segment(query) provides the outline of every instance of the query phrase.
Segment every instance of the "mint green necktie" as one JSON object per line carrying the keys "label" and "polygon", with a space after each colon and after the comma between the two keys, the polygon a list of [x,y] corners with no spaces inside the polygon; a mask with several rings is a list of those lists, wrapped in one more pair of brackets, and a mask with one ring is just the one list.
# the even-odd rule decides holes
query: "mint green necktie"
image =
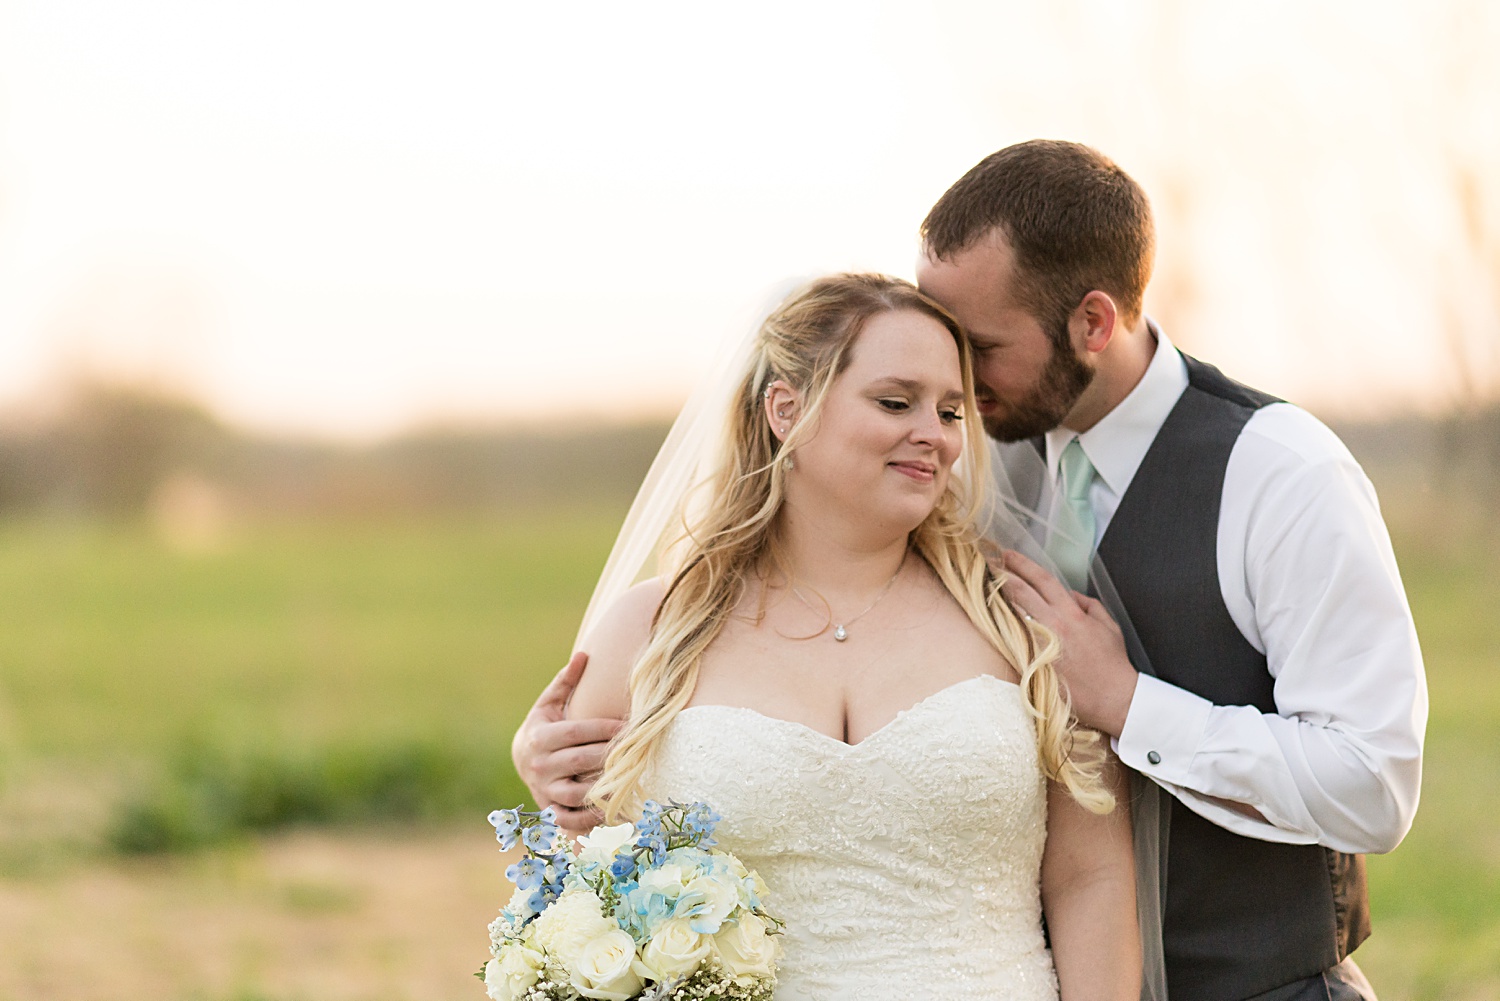
{"label": "mint green necktie", "polygon": [[1076,436],[1065,446],[1059,461],[1061,502],[1057,505],[1057,520],[1045,550],[1056,564],[1065,583],[1076,591],[1087,591],[1088,573],[1094,550],[1096,521],[1089,500],[1089,492],[1095,476],[1095,469]]}

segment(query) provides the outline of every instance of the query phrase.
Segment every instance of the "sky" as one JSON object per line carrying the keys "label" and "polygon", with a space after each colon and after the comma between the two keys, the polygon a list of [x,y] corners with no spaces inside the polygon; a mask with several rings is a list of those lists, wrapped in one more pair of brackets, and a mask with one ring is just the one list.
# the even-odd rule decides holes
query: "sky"
{"label": "sky", "polygon": [[796,280],[835,270],[870,269],[911,277],[919,222],[934,199],[985,153],[1040,135],[1089,142],[1116,159],[1152,196],[1159,227],[1158,269],[1146,302],[1178,344],[1241,379],[1335,417],[1437,409],[1500,393],[1500,79],[1488,55],[1500,42],[1500,11],[1482,2],[1190,4],[1182,0],[672,3],[354,2],[350,0],[0,0],[0,411],[35,409],[80,376],[144,382],[198,397],[227,419],[253,428],[364,439],[423,424],[552,425],[669,414],[722,351]]}

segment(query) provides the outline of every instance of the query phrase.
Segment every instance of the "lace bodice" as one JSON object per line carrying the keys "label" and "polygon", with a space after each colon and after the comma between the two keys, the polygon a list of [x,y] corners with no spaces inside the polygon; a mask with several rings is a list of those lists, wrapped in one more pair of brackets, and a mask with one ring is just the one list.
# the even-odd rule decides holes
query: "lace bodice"
{"label": "lace bodice", "polygon": [[759,872],[770,888],[769,908],[787,923],[777,1001],[873,1001],[927,997],[956,1001],[1040,1001],[1057,998],[1055,976],[1041,930],[1038,875],[1045,836],[1045,784],[1040,771],[1031,721],[1017,686],[986,675],[949,686],[919,703],[853,746],[799,724],[735,707],[707,705],[684,709],[668,728],[646,791],[653,799],[705,800],[724,817],[717,834],[721,844]]}

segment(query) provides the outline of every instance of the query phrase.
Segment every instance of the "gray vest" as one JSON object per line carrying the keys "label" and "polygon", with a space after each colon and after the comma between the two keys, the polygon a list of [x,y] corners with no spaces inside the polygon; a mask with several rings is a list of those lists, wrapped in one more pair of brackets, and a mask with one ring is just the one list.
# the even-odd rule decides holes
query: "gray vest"
{"label": "gray vest", "polygon": [[[1161,428],[1110,523],[1099,550],[1156,676],[1221,705],[1248,705],[1274,714],[1273,685],[1265,657],[1244,639],[1224,605],[1217,570],[1217,530],[1224,477],[1232,448],[1252,413],[1277,400],[1228,380],[1216,369],[1185,356],[1190,384]],[[1237,835],[1206,821],[1171,797],[1165,797],[1166,889],[1163,939],[1170,1001],[1234,1001],[1319,973],[1345,958],[1370,933],[1363,858],[1316,846],[1275,844]]]}

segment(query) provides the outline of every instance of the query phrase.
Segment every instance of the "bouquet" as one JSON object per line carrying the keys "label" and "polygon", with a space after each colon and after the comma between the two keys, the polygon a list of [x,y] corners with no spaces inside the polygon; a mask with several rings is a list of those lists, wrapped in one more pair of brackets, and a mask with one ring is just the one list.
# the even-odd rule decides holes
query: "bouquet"
{"label": "bouquet", "polygon": [[711,998],[733,1001],[771,1001],[782,923],[764,910],[765,883],[730,853],[714,849],[713,830],[721,818],[704,803],[662,805],[648,800],[639,823],[596,827],[573,846],[557,827],[554,811],[497,810],[489,816],[503,851],[520,844],[525,853],[505,874],[517,887],[508,906],[489,927],[492,958],[478,974],[494,1001],[577,1001],[584,998],[612,1001],[694,1001]]}

